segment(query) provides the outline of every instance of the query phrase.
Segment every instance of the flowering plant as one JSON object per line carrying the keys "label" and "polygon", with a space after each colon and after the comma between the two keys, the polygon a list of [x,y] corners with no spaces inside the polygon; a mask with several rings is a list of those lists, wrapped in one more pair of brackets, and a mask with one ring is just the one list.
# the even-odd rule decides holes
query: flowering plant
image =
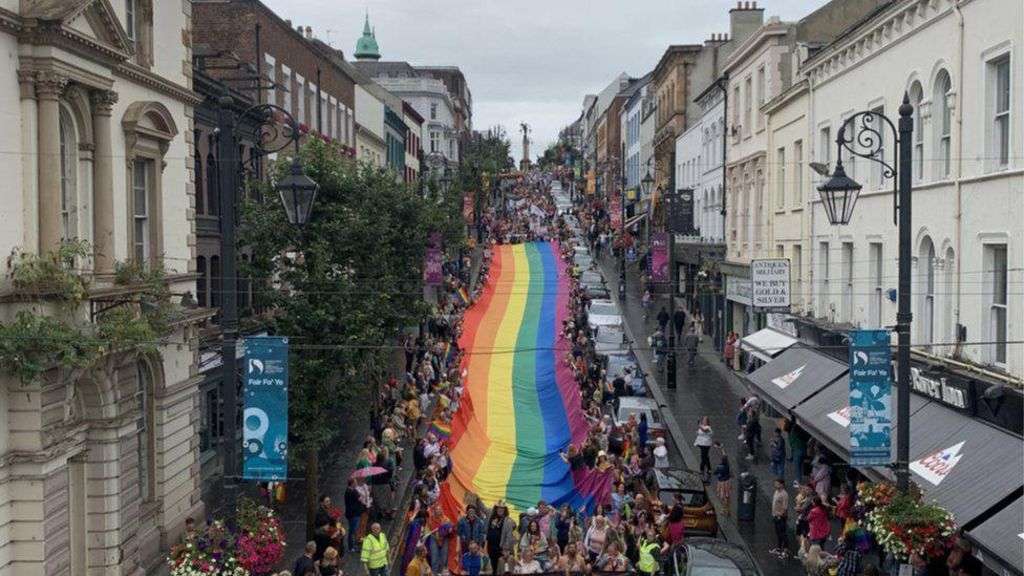
{"label": "flowering plant", "polygon": [[876,508],[867,514],[866,519],[867,528],[875,537],[880,546],[901,560],[907,560],[912,553],[927,559],[937,557],[945,553],[953,544],[953,537],[957,529],[954,519],[948,511],[934,504],[921,502],[919,498],[907,495],[895,495],[887,506]]}
{"label": "flowering plant", "polygon": [[188,537],[184,542],[172,548],[171,552],[167,559],[167,563],[171,576],[250,576],[250,572],[239,564],[234,552],[234,538],[221,521],[214,521],[202,531],[193,536]]}
{"label": "flowering plant", "polygon": [[278,519],[270,508],[263,506],[248,498],[242,498],[239,503],[237,513],[239,533],[236,543],[239,564],[252,574],[259,575],[271,573],[278,562],[283,558],[285,546],[284,532]]}

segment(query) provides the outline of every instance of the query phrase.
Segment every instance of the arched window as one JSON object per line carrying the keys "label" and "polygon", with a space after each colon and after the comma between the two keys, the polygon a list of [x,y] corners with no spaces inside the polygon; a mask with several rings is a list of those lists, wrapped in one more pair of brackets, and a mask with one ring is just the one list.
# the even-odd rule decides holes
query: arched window
{"label": "arched window", "polygon": [[77,221],[77,200],[78,140],[77,129],[71,114],[63,105],[59,111],[60,159],[61,193],[61,240],[72,240],[78,236]]}
{"label": "arched window", "polygon": [[155,416],[153,401],[153,378],[149,368],[144,362],[140,361],[136,363],[136,375],[138,388],[140,412],[137,429],[138,481],[141,501],[145,502],[151,500],[154,495],[154,478],[155,464],[154,460]]}
{"label": "arched window", "polygon": [[205,190],[206,180],[204,176],[203,159],[198,143],[200,138],[199,131],[196,131],[194,140],[196,144],[194,151],[194,166],[195,210],[196,214],[205,214],[206,209],[205,196]]}
{"label": "arched window", "polygon": [[914,178],[919,180],[923,178],[924,156],[923,150],[924,138],[924,133],[920,109],[923,96],[923,91],[920,82],[915,81],[912,85],[909,92],[911,104],[914,106],[913,121],[913,152]]}
{"label": "arched window", "polygon": [[936,287],[935,268],[935,250],[934,245],[929,237],[925,237],[922,241],[920,247],[918,261],[919,286],[920,300],[919,342],[931,349],[930,345],[934,340],[934,320]]}
{"label": "arched window", "polygon": [[203,256],[197,256],[196,263],[198,277],[196,281],[196,298],[199,307],[206,307],[208,304],[208,280],[207,259]]}
{"label": "arched window", "polygon": [[216,158],[211,151],[206,156],[206,171],[207,183],[206,187],[207,199],[207,213],[211,215],[215,215],[219,214],[219,197],[218,174]]}
{"label": "arched window", "polygon": [[951,111],[948,97],[951,87],[951,82],[948,72],[941,70],[936,79],[933,97],[934,121],[936,140],[936,153],[938,177],[943,178],[949,175],[950,171],[951,137]]}

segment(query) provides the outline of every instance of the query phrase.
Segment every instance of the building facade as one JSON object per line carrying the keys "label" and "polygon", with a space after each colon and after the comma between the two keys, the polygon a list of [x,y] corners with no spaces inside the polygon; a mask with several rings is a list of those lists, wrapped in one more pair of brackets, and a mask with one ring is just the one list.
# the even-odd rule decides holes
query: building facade
{"label": "building facade", "polygon": [[423,118],[408,102],[402,101],[403,118],[407,131],[407,136],[405,150],[405,161],[404,181],[408,184],[413,184],[419,181],[421,174],[422,142]]}
{"label": "building facade", "polygon": [[384,102],[376,96],[363,84],[357,84],[355,93],[356,99],[356,159],[379,168],[385,167],[387,161],[384,124],[385,108]]}
{"label": "building facade", "polygon": [[653,71],[651,83],[657,104],[656,124],[653,142],[655,162],[654,176],[654,188],[661,191],[675,189],[675,140],[686,128],[687,101],[693,97],[692,87],[687,84],[695,60],[701,51],[702,45],[671,45],[664,53]]}
{"label": "building facade", "polygon": [[[0,241],[2,252],[47,255],[70,241],[88,241],[89,253],[75,258],[75,272],[88,280],[82,299],[61,303],[45,294],[30,294],[3,278],[0,321],[15,322],[20,312],[61,321],[86,330],[115,310],[139,315],[140,286],[122,272],[127,264],[142,269],[164,268],[164,283],[172,293],[182,294],[194,288],[195,238],[193,168],[193,108],[200,100],[192,89],[191,54],[192,3],[188,1],[93,2],[0,2],[0,42],[8,54],[0,96],[9,127],[1,169],[6,179]],[[147,351],[132,349],[106,353],[87,366],[74,369],[56,364],[32,379],[6,371],[0,372],[0,517],[0,575],[67,574],[139,574],[162,561],[161,551],[180,537],[186,517],[203,515],[198,470],[196,328],[210,316],[209,310],[180,306],[180,298],[171,300],[175,318],[165,339]]]}

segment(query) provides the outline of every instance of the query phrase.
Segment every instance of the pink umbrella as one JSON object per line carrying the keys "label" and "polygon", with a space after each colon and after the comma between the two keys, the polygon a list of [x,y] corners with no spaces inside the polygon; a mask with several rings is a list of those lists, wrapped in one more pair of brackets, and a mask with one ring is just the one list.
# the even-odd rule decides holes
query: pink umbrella
{"label": "pink umbrella", "polygon": [[355,470],[350,476],[350,478],[366,478],[386,473],[387,471],[385,468],[376,466],[370,466]]}

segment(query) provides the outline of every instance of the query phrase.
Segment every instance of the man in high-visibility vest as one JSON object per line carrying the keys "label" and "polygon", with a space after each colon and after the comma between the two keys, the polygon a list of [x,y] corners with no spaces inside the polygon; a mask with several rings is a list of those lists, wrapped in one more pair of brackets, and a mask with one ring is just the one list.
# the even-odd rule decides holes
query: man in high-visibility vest
{"label": "man in high-visibility vest", "polygon": [[389,544],[386,536],[382,531],[380,523],[374,522],[370,528],[370,533],[365,536],[362,543],[361,560],[367,572],[368,576],[386,576],[388,572]]}
{"label": "man in high-visibility vest", "polygon": [[661,555],[663,551],[663,546],[659,543],[657,535],[652,526],[648,526],[646,532],[640,539],[638,543],[638,561],[636,567],[639,572],[646,575],[653,575],[659,572],[660,567],[658,559]]}

